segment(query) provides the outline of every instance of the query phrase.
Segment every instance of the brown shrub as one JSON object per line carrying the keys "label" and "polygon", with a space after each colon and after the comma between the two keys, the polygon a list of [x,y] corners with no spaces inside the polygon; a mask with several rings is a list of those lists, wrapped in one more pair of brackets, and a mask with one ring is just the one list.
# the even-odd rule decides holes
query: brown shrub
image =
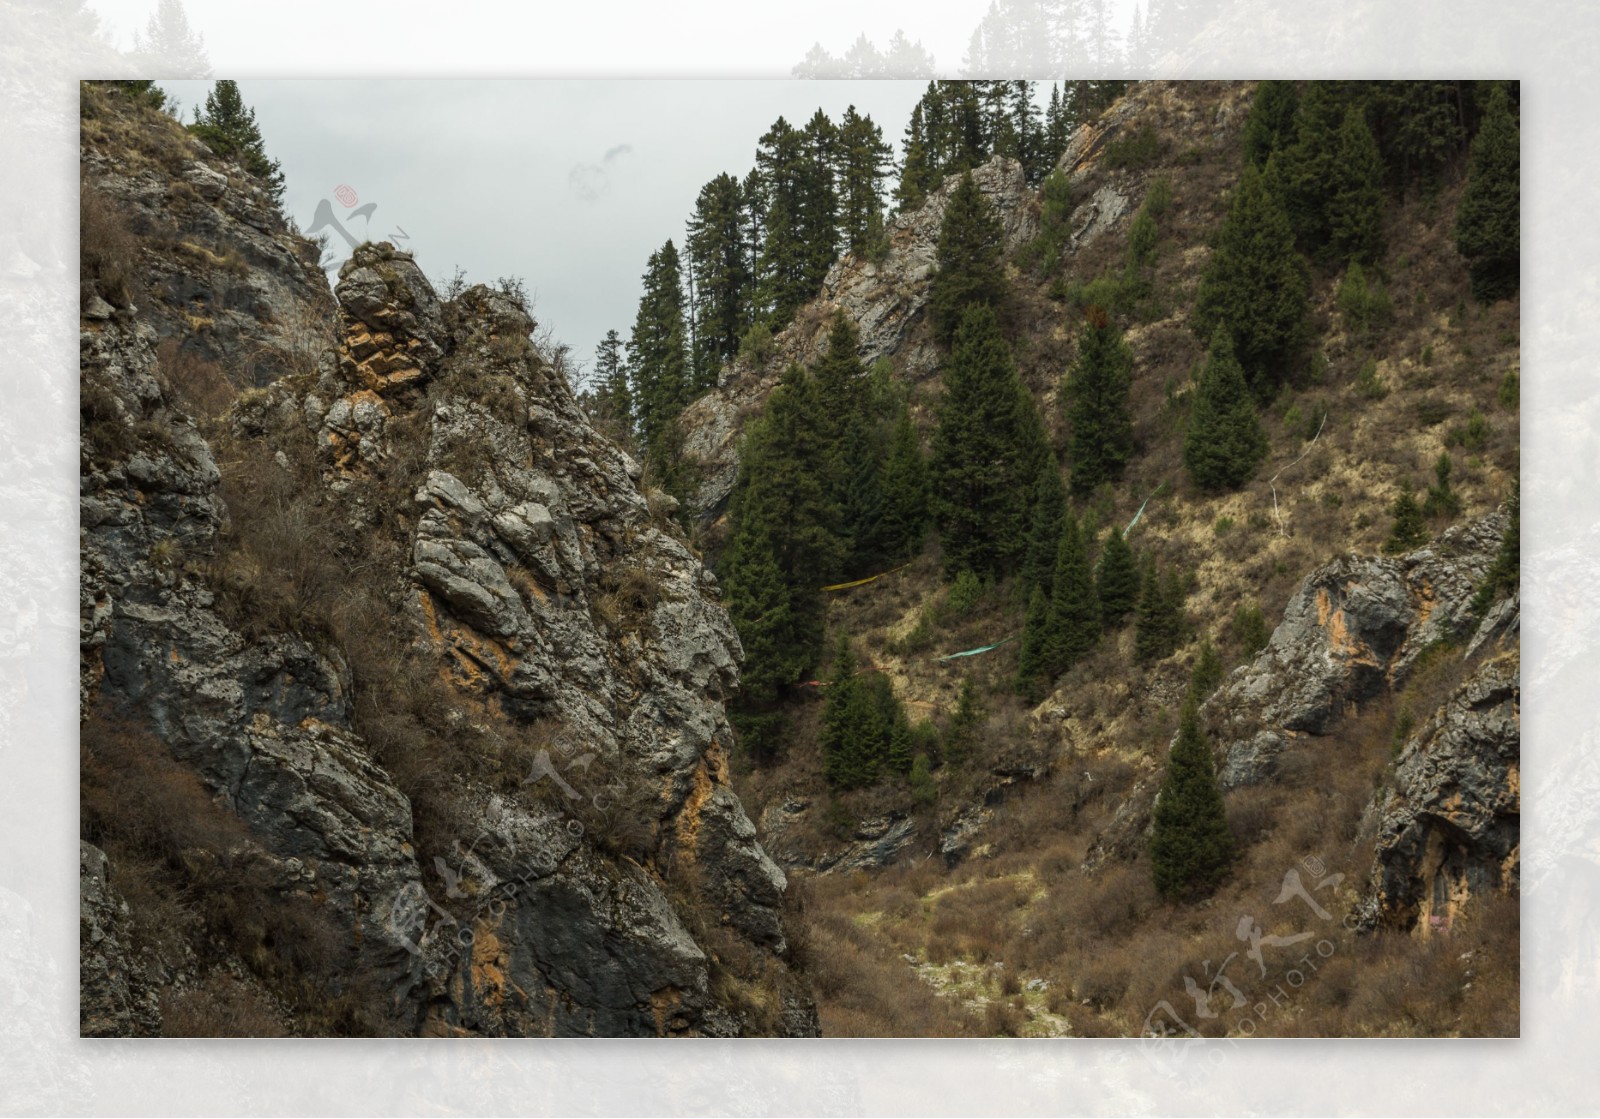
{"label": "brown shrub", "polygon": [[1148,867],[1140,863],[1114,863],[1083,883],[1082,887],[1064,899],[1064,916],[1071,926],[1092,938],[1105,939],[1117,937],[1135,928],[1158,906],[1159,902]]}
{"label": "brown shrub", "polygon": [[983,1030],[986,1035],[996,1037],[1022,1037],[1026,1016],[1022,1010],[1011,1001],[998,999],[989,1002],[985,1008]]}
{"label": "brown shrub", "polygon": [[83,838],[102,847],[192,874],[197,868],[192,852],[207,852],[215,865],[226,865],[235,849],[249,840],[246,828],[231,812],[220,806],[194,771],[176,761],[167,746],[143,726],[115,712],[102,700],[80,728],[80,819]]}
{"label": "brown shrub", "polygon": [[231,406],[238,395],[237,389],[229,382],[219,365],[184,350],[178,339],[165,339],[157,347],[157,372],[169,401],[181,408],[194,418],[203,430],[210,428]]}
{"label": "brown shrub", "polygon": [[219,970],[215,972],[200,986],[180,991],[168,988],[161,997],[162,1035],[168,1037],[285,1037],[287,1033],[278,1011],[258,988]]}
{"label": "brown shrub", "polygon": [[1103,1010],[1116,1005],[1126,992],[1129,980],[1128,970],[1119,964],[1096,961],[1088,966],[1080,975],[1072,987],[1072,996],[1097,1010]]}
{"label": "brown shrub", "polygon": [[128,227],[121,204],[87,183],[80,186],[80,293],[85,306],[90,295],[97,294],[114,307],[123,308],[131,306],[139,286],[139,243]]}

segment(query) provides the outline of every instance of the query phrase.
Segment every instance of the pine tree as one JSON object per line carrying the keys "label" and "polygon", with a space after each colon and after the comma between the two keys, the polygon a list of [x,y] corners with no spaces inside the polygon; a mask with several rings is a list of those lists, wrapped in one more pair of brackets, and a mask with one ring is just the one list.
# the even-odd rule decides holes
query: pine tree
{"label": "pine tree", "polygon": [[823,760],[823,775],[829,783],[838,787],[853,788],[870,784],[877,778],[881,754],[886,750],[888,727],[870,689],[857,673],[857,662],[845,636],[841,635],[836,651],[823,714],[819,739]]}
{"label": "pine tree", "polygon": [[936,184],[936,174],[925,134],[922,103],[914,108],[903,137],[899,179],[895,193],[896,204],[900,212],[908,212],[919,207],[928,193]]}
{"label": "pine tree", "polygon": [[825,409],[813,378],[798,366],[792,366],[767,399],[765,414],[747,435],[741,455],[741,474],[729,503],[735,521],[759,516],[771,520],[776,555],[787,582],[795,586],[813,587],[839,574],[847,551],[836,529],[840,520],[836,494],[830,485],[835,467],[830,461],[834,449],[822,420]]}
{"label": "pine tree", "polygon": [[1295,115],[1298,99],[1295,83],[1288,81],[1261,81],[1258,86],[1243,131],[1243,143],[1245,158],[1250,165],[1262,170],[1273,154],[1284,151],[1292,141],[1294,135]]}
{"label": "pine tree", "polygon": [[1468,179],[1457,210],[1456,247],[1468,263],[1473,294],[1479,301],[1488,302],[1516,295],[1520,284],[1520,133],[1505,86],[1497,84],[1491,92],[1482,124],[1470,148]]}
{"label": "pine tree", "polygon": [[829,269],[838,256],[839,236],[839,199],[835,181],[835,170],[838,163],[839,134],[837,128],[819,107],[801,133],[803,155],[800,169],[798,197],[800,205],[797,227],[803,264],[799,279],[799,305],[810,299],[818,292]]}
{"label": "pine tree", "polygon": [[1133,434],[1128,402],[1131,383],[1132,357],[1121,335],[1102,308],[1090,307],[1079,337],[1079,351],[1065,388],[1070,439],[1071,492],[1084,497],[1101,484],[1119,480],[1133,450]]}
{"label": "pine tree", "polygon": [[1403,488],[1390,509],[1394,520],[1390,533],[1383,545],[1383,551],[1387,554],[1399,554],[1415,549],[1430,539],[1422,511],[1411,488],[1408,484]]}
{"label": "pine tree", "polygon": [[[912,750],[912,735],[910,723],[903,708],[896,702],[895,715],[890,724],[883,762],[885,770],[900,775],[907,775],[912,772],[915,762]],[[880,675],[876,678],[887,687],[888,679]]]}
{"label": "pine tree", "polygon": [[633,401],[642,440],[652,457],[660,457],[664,436],[690,398],[688,357],[680,263],[676,248],[670,239],[660,249],[651,254],[642,281],[644,289],[627,349],[633,385]]}
{"label": "pine tree", "polygon": [[1309,295],[1309,269],[1294,248],[1292,231],[1276,196],[1267,189],[1263,174],[1248,166],[1242,175],[1200,284],[1191,325],[1199,338],[1209,343],[1220,326],[1228,332],[1235,354],[1252,388],[1260,394],[1284,382],[1305,337]]}
{"label": "pine tree", "polygon": [[1001,314],[1008,298],[1002,258],[1004,235],[1001,221],[970,175],[965,173],[952,193],[942,219],[936,251],[937,267],[932,280],[929,301],[930,314],[939,340],[949,345],[969,306],[984,305]]}
{"label": "pine tree", "polygon": [[1209,636],[1202,639],[1191,674],[1190,693],[1197,703],[1202,703],[1218,685],[1223,677],[1223,665],[1219,654]]}
{"label": "pine tree", "polygon": [[1108,627],[1118,624],[1137,608],[1140,588],[1139,573],[1133,552],[1120,530],[1113,526],[1108,532],[1096,569],[1096,588],[1103,624]]}
{"label": "pine tree", "polygon": [[1209,746],[1200,724],[1197,701],[1192,693],[1183,706],[1178,734],[1169,754],[1165,778],[1154,809],[1150,849],[1155,884],[1163,896],[1176,899],[1195,899],[1209,894],[1220,882],[1234,858],[1234,845]]}
{"label": "pine tree", "polygon": [[[766,588],[763,553],[769,554],[784,596],[783,646],[774,652],[770,643],[754,648],[746,638],[739,611],[729,606],[746,648],[745,677],[769,672],[775,688],[788,688],[815,664],[822,651],[824,605],[819,587],[841,571],[847,550],[836,531],[839,516],[824,476],[826,446],[816,421],[818,410],[813,384],[806,372],[795,365],[768,398],[765,414],[749,429],[741,449],[740,470],[730,501],[732,542],[723,562],[722,577],[730,586],[745,578]],[[754,564],[762,574],[760,580],[741,571],[746,564]],[[774,608],[762,597],[762,612]]]}
{"label": "pine tree", "polygon": [[1046,173],[1059,161],[1065,150],[1070,137],[1070,130],[1066,105],[1063,99],[1060,86],[1052,82],[1050,99],[1046,110],[1044,128],[1044,141]]}
{"label": "pine tree", "polygon": [[855,411],[848,419],[839,453],[842,472],[840,496],[840,531],[848,542],[849,556],[846,574],[858,577],[878,570],[898,556],[897,547],[899,543],[888,520],[888,499],[884,487],[885,453],[882,427],[861,411]]}
{"label": "pine tree", "polygon": [[1042,588],[1048,596],[1052,589],[1057,555],[1067,513],[1066,491],[1062,481],[1059,465],[1052,455],[1032,487],[1033,497],[1029,517],[1028,540],[1021,573],[1023,591],[1036,587]]}
{"label": "pine tree", "polygon": [[738,525],[722,565],[722,585],[725,605],[739,635],[745,653],[739,695],[730,708],[730,716],[745,748],[759,761],[770,762],[777,755],[782,716],[777,707],[786,689],[809,669],[815,653],[815,640],[794,610],[794,591],[786,583],[776,560],[764,521]]}
{"label": "pine tree", "polygon": [[1043,586],[1035,585],[1032,590],[1025,618],[1019,656],[1017,686],[1019,693],[1031,699],[1037,698],[1042,692],[1043,685],[1050,676],[1050,663],[1056,642],[1051,627],[1049,596]]}
{"label": "pine tree", "polygon": [[893,148],[884,142],[881,128],[868,116],[859,115],[852,104],[847,109],[839,126],[835,173],[840,201],[841,236],[847,250],[859,256],[868,256],[875,226],[882,236],[882,187]]}
{"label": "pine tree", "polygon": [[595,370],[597,417],[605,426],[619,436],[626,437],[632,434],[633,409],[627,369],[623,356],[624,343],[615,330],[608,330],[603,341],[597,345]]}
{"label": "pine tree", "polygon": [[1434,465],[1435,482],[1428,489],[1422,508],[1425,517],[1442,516],[1452,517],[1458,515],[1461,509],[1460,499],[1451,486],[1450,481],[1453,465],[1448,452],[1442,450]]}
{"label": "pine tree", "polygon": [[254,109],[245,107],[235,80],[218,80],[206,97],[203,108],[196,106],[194,123],[188,128],[219,156],[236,159],[245,170],[258,181],[274,203],[280,202],[285,187],[279,161],[267,157]]}
{"label": "pine tree", "polygon": [[1460,155],[1464,147],[1463,113],[1467,100],[1462,86],[1470,84],[1456,81],[1384,81],[1372,83],[1374,115],[1379,146],[1392,181],[1401,186],[1436,182],[1441,171]]}
{"label": "pine tree", "polygon": [[951,715],[944,747],[944,755],[950,759],[958,759],[964,756],[970,748],[976,728],[986,716],[979,698],[973,677],[969,674],[963,680],[955,709]]}
{"label": "pine tree", "polygon": [[839,454],[845,430],[852,416],[865,410],[867,406],[864,370],[859,357],[859,331],[843,311],[837,311],[831,321],[827,343],[812,370],[817,396],[821,409],[817,421],[828,445],[828,454]]}
{"label": "pine tree", "polygon": [[1181,578],[1173,571],[1159,572],[1152,558],[1142,573],[1140,597],[1137,612],[1135,655],[1139,662],[1148,663],[1163,659],[1177,650],[1183,640],[1185,594]]}
{"label": "pine tree", "polygon": [[1297,242],[1303,250],[1315,257],[1320,256],[1328,246],[1331,234],[1328,209],[1331,188],[1337,177],[1340,154],[1340,132],[1353,98],[1347,83],[1316,81],[1307,83],[1299,98],[1295,116],[1295,139],[1278,160],[1285,211]]}
{"label": "pine tree", "polygon": [[1047,642],[1044,653],[1047,667],[1055,674],[1065,671],[1084,657],[1098,641],[1101,630],[1101,619],[1087,547],[1076,518],[1068,516],[1064,525],[1053,581]]}
{"label": "pine tree", "polygon": [[938,794],[937,786],[932,777],[932,765],[927,753],[918,753],[913,760],[908,781],[914,803],[925,806],[935,803]]}
{"label": "pine tree", "polygon": [[1037,476],[1035,459],[1023,442],[1024,391],[993,311],[981,302],[967,311],[947,365],[934,438],[931,476],[935,510],[941,530],[947,574],[967,570],[989,579],[1002,577],[1021,554],[1025,543],[1030,483]]}
{"label": "pine tree", "polygon": [[721,364],[735,356],[751,318],[751,280],[742,191],[738,180],[725,172],[706,184],[698,194],[686,237],[687,270],[697,291],[694,367],[696,391],[704,391],[715,386]]}
{"label": "pine tree", "polygon": [[810,297],[809,272],[810,253],[803,233],[808,225],[805,196],[811,171],[808,166],[807,137],[780,116],[758,144],[756,167],[762,231],[757,272],[757,297],[774,331],[787,324],[794,311]]}
{"label": "pine tree", "polygon": [[929,486],[926,463],[908,409],[902,401],[896,419],[883,474],[884,513],[883,522],[885,536],[893,559],[902,559],[915,555],[921,549],[929,520]]}
{"label": "pine tree", "polygon": [[1242,371],[1235,359],[1227,331],[1221,327],[1214,334],[1204,370],[1196,387],[1183,449],[1184,461],[1192,481],[1203,490],[1214,491],[1239,488],[1253,475],[1270,450]]}
{"label": "pine tree", "polygon": [[1053,164],[1047,153],[1043,128],[1034,98],[1033,82],[1025,80],[1012,80],[1007,83],[1009,102],[1008,110],[1010,127],[1015,137],[1016,157],[1023,165],[1026,181],[1036,185]]}
{"label": "pine tree", "polygon": [[1384,169],[1378,147],[1367,122],[1365,110],[1360,105],[1350,105],[1339,132],[1337,155],[1328,192],[1327,209],[1330,251],[1336,259],[1372,264],[1382,255],[1384,242],[1382,226],[1382,182]]}

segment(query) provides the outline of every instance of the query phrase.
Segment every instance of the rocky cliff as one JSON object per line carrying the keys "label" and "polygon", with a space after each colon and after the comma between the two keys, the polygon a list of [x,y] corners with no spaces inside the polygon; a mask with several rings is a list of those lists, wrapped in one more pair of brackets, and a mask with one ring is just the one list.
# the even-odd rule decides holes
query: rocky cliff
{"label": "rocky cliff", "polygon": [[[386,245],[366,246],[342,269],[335,303],[306,274],[316,250],[255,206],[236,169],[192,146],[160,116],[89,90],[101,127],[85,158],[86,187],[131,237],[127,283],[86,269],[83,330],[82,633],[86,832],[113,857],[85,847],[85,923],[105,950],[84,954],[84,1032],[153,1033],[151,988],[162,987],[167,1032],[230,1027],[193,1014],[220,987],[248,981],[286,1031],[526,1035],[815,1033],[810,997],[789,966],[781,908],[785,882],[727,783],[725,695],[735,686],[741,653],[709,572],[638,483],[639,467],[591,428],[561,374],[532,346],[532,322],[515,297],[478,286],[442,303],[412,259]],[[224,322],[192,323],[194,294],[141,225],[142,199],[175,198],[168,221],[238,271]],[[196,368],[250,386],[268,369],[287,374],[205,416]],[[123,911],[116,885],[125,872],[139,897]],[[150,158],[120,152],[130,136]]]}
{"label": "rocky cliff", "polygon": [[1402,689],[1421,656],[1461,641],[1477,628],[1471,612],[1473,594],[1488,570],[1509,521],[1504,511],[1445,531],[1435,542],[1399,558],[1344,555],[1308,576],[1286,606],[1282,620],[1259,655],[1235,671],[1206,705],[1207,713],[1218,713],[1223,757],[1219,775],[1225,789],[1268,780],[1285,751],[1315,748],[1315,739],[1330,732],[1346,712],[1375,697]]}
{"label": "rocky cliff", "polygon": [[[724,368],[717,388],[689,405],[680,422],[685,434],[684,451],[698,466],[702,484],[693,499],[695,507],[710,516],[719,513],[733,487],[738,468],[737,443],[745,422],[758,411],[791,362],[809,363],[822,351],[834,313],[841,310],[858,326],[862,359],[867,365],[881,358],[893,358],[902,377],[927,377],[936,371],[942,356],[925,330],[914,330],[925,319],[941,221],[957,180],[951,178],[916,211],[892,217],[888,225],[889,249],[880,262],[844,255],[830,268],[818,297],[800,310],[794,321],[775,336],[770,355],[738,357]],[[998,157],[972,172],[974,180],[1001,220],[1008,250],[1014,249],[1038,232],[1038,213],[1028,205],[1032,195],[1017,161]]]}

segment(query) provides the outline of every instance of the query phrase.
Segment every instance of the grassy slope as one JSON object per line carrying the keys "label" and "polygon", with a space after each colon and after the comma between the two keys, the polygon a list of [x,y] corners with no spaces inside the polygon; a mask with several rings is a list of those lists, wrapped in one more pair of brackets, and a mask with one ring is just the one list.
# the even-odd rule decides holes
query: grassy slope
{"label": "grassy slope", "polygon": [[[1181,978],[1247,947],[1234,937],[1239,916],[1270,910],[1285,871],[1307,857],[1344,876],[1336,916],[1364,881],[1372,853],[1361,810],[1390,767],[1396,700],[1377,700],[1323,741],[1302,770],[1271,786],[1232,794],[1228,811],[1245,849],[1238,870],[1210,904],[1186,909],[1157,902],[1143,854],[1085,873],[1083,859],[1125,798],[1154,790],[1196,642],[1149,669],[1132,664],[1132,626],[1110,636],[1034,710],[1010,693],[1017,647],[942,665],[932,658],[1021,631],[1021,606],[1003,583],[963,618],[944,617],[935,543],[912,569],[832,599],[829,625],[853,635],[859,654],[889,673],[914,716],[945,720],[965,673],[974,674],[989,713],[972,758],[939,769],[940,803],[923,812],[920,845],[883,873],[804,880],[825,1030],[831,1033],[1130,1033],[1161,998],[1190,1009]],[[1487,513],[1509,495],[1518,467],[1518,409],[1501,384],[1518,370],[1518,301],[1476,306],[1452,238],[1459,172],[1433,192],[1389,201],[1383,274],[1394,304],[1393,322],[1365,339],[1351,336],[1333,302],[1339,274],[1315,272],[1311,348],[1296,383],[1263,412],[1273,454],[1251,484],[1223,498],[1197,494],[1181,472],[1181,445],[1189,376],[1204,352],[1187,327],[1187,313],[1240,162],[1236,133],[1249,103],[1241,87],[1205,84],[1135,88],[1161,150],[1146,168],[1089,168],[1074,196],[1085,199],[1108,183],[1131,198],[1128,215],[1065,264],[1060,278],[1018,272],[1015,349],[1022,369],[1062,447],[1057,388],[1075,350],[1077,312],[1062,292],[1121,266],[1130,217],[1156,177],[1170,179],[1174,203],[1162,218],[1154,296],[1127,324],[1135,360],[1134,419],[1139,452],[1122,484],[1086,505],[1101,526],[1127,523],[1146,496],[1165,483],[1130,539],[1196,575],[1188,609],[1196,638],[1211,633],[1230,668],[1242,655],[1230,622],[1238,605],[1259,605],[1272,626],[1299,580],[1341,551],[1376,552],[1390,524],[1387,509],[1402,485],[1427,486],[1433,460],[1476,408],[1489,423],[1486,438],[1451,450],[1464,519]],[[1514,907],[1486,915],[1482,932],[1459,933],[1447,951],[1402,937],[1351,940],[1330,925],[1337,951],[1304,995],[1257,1026],[1260,1033],[1487,1033],[1515,1031]],[[778,767],[740,777],[753,816],[776,798],[798,795],[839,802],[835,818],[918,810],[898,782],[832,799],[820,780],[812,701],[796,711],[792,750]],[[991,764],[1021,747],[1051,759],[1049,779],[1012,792],[981,839],[980,855],[948,873],[933,852],[938,828],[992,785]],[[932,647],[907,656],[899,644],[926,612],[932,622]],[[1357,385],[1357,371],[1369,358],[1388,393],[1378,399]],[[1257,966],[1240,955],[1227,970],[1248,996]],[[1443,667],[1417,687],[1441,696],[1459,670]],[[925,423],[939,387],[923,382],[912,396]],[[1309,417],[1326,408],[1327,424],[1308,451]],[[813,843],[838,845],[812,812]],[[1480,958],[1468,942],[1480,935],[1496,946]],[[930,1013],[927,991],[956,989]],[[1016,975],[1045,980],[1032,991]]]}

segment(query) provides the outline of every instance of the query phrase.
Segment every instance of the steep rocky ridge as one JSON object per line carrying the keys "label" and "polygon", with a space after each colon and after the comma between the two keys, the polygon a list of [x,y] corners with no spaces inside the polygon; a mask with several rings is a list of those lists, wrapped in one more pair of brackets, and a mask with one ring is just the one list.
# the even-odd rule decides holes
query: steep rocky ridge
{"label": "steep rocky ridge", "polygon": [[[105,954],[84,957],[86,1031],[150,1033],[156,1024],[116,975],[140,975],[180,996],[224,972],[261,976],[296,1030],[326,1030],[316,1000],[339,1004],[338,1030],[492,1035],[815,1033],[809,995],[786,961],[782,873],[765,854],[727,779],[724,697],[735,685],[741,652],[707,569],[638,486],[639,467],[590,427],[563,378],[531,345],[532,321],[515,299],[479,286],[442,305],[411,258],[387,245],[366,246],[342,269],[336,304],[304,279],[315,249],[288,229],[226,205],[237,170],[191,149],[171,160],[169,121],[94,92],[107,139],[86,154],[85,180],[117,209],[138,245],[136,297],[121,299],[87,275],[83,323],[82,680],[87,767],[129,763],[164,787],[197,778],[200,815],[216,812],[225,843],[167,836],[169,859],[135,869],[202,915],[174,922],[185,947],[164,954],[117,930],[117,859],[85,858],[85,920],[107,930]],[[232,330],[209,325],[206,355],[237,384],[253,383],[257,348],[272,347],[286,377],[239,397],[227,416],[201,417],[157,352],[167,333],[188,343],[186,294],[140,227],[142,202],[196,181],[220,203],[198,226],[216,252],[244,259]],[[219,927],[212,910],[184,895],[204,881],[247,893],[255,910]],[[86,791],[96,828],[126,840],[97,786]],[[116,138],[138,137],[155,155],[119,160]],[[165,911],[131,905],[134,933]],[[313,324],[307,336],[278,329],[290,322]],[[253,943],[237,934],[264,922]]]}
{"label": "steep rocky ridge", "polygon": [[[221,361],[225,374],[239,387],[260,386],[312,363],[335,310],[319,262],[319,247],[290,228],[262,187],[237,164],[218,158],[205,144],[163,113],[131,113],[103,88],[89,82],[80,92],[82,180],[113,203],[138,243],[140,285],[148,297],[136,300],[141,320],[184,353],[208,361]],[[111,309],[97,298],[84,300],[92,318]]]}
{"label": "steep rocky ridge", "polygon": [[[880,263],[844,255],[829,269],[819,296],[799,311],[794,321],[775,336],[772,352],[758,367],[750,357],[739,357],[725,366],[716,389],[689,405],[680,422],[685,434],[684,452],[696,463],[702,481],[692,503],[707,516],[719,512],[733,487],[737,469],[737,442],[745,421],[756,413],[789,364],[811,362],[822,350],[833,314],[841,310],[859,327],[861,359],[868,364],[885,357],[894,358],[898,373],[907,378],[924,378],[935,372],[941,357],[926,330],[914,329],[924,321],[941,220],[956,183],[953,178],[932,194],[918,211],[894,216],[888,224],[889,249]],[[1038,231],[1037,213],[1028,206],[1031,195],[1019,163],[999,156],[973,171],[973,179],[1002,222],[1007,250],[1015,249]]]}

